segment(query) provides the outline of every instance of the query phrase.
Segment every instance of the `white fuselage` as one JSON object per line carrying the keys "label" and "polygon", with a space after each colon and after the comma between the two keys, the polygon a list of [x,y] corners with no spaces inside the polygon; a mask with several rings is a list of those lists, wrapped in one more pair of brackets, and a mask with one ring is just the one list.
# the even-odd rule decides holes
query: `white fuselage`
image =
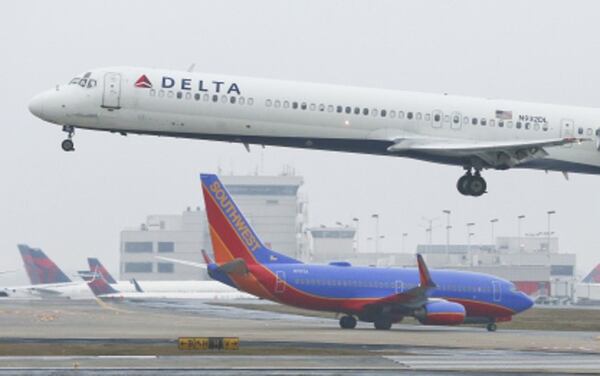
{"label": "white fuselage", "polygon": [[94,296],[90,290],[86,282],[82,281],[75,281],[71,282],[61,283],[43,284],[29,285],[0,288],[0,293],[5,298],[32,299],[72,299],[76,300],[81,299],[92,299]]}
{"label": "white fuselage", "polygon": [[[474,157],[449,153],[432,153],[407,150],[400,152],[387,150],[397,140],[409,137],[413,139],[513,142],[528,140],[537,141],[575,137],[592,141],[546,148],[547,156],[510,167],[518,167],[600,174],[600,154],[597,141],[600,124],[600,111],[596,109],[465,97],[307,83],[130,67],[96,69],[74,79],[71,84],[59,86],[34,98],[29,109],[38,117],[60,125],[114,132],[144,134],[320,149],[399,156],[462,166],[471,165]],[[480,160],[481,168],[499,168]]]}
{"label": "white fuselage", "polygon": [[117,293],[101,295],[102,298],[137,299],[167,300],[174,299],[224,300],[241,299],[255,299],[254,297],[222,283],[215,281],[138,281],[139,286],[142,288],[143,292],[136,291],[134,285],[128,281],[120,281],[110,286],[119,291]]}

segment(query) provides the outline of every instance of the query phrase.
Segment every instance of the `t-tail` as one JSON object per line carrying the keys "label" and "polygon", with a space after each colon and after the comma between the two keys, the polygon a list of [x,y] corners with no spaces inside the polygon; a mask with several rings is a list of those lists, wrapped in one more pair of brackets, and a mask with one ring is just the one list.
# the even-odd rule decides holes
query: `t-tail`
{"label": "t-tail", "polygon": [[88,263],[90,272],[98,273],[105,279],[107,283],[112,284],[116,284],[117,282],[116,281],[108,271],[101,263],[97,258],[88,258]]}
{"label": "t-tail", "polygon": [[33,249],[26,245],[19,244],[18,247],[25,266],[25,268],[32,285],[59,283],[68,283],[72,280],[50,259],[46,255],[41,249]]}
{"label": "t-tail", "polygon": [[235,203],[230,194],[216,175],[212,174],[200,174],[209,227],[216,264],[221,266],[232,263],[232,267],[239,266],[241,261],[247,265],[277,263],[302,263],[297,260],[271,250],[265,246]]}

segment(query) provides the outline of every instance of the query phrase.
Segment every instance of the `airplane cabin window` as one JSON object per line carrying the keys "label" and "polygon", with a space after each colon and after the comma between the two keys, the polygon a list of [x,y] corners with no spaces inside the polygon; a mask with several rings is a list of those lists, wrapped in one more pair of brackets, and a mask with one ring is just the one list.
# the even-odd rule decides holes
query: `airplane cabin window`
{"label": "airplane cabin window", "polygon": [[456,114],[453,118],[453,122],[456,124],[457,124],[461,121],[460,120],[459,116],[456,116]]}
{"label": "airplane cabin window", "polygon": [[537,123],[534,123],[534,129],[535,131],[539,131],[540,127],[541,126]]}
{"label": "airplane cabin window", "polygon": [[350,106],[346,106],[345,108],[345,112],[346,114],[350,114],[351,112],[351,108]]}
{"label": "airplane cabin window", "polygon": [[313,103],[311,103],[309,107],[309,108],[311,111],[315,111],[316,107],[317,106]]}
{"label": "airplane cabin window", "polygon": [[97,85],[97,81],[94,79],[90,79],[88,82],[87,88],[89,88],[96,87]]}
{"label": "airplane cabin window", "polygon": [[407,116],[406,114],[407,119],[411,120],[412,118],[413,120],[413,113],[411,112],[407,112]]}
{"label": "airplane cabin window", "polygon": [[195,93],[194,95],[194,99],[197,101],[199,101],[201,99],[201,95],[199,93]]}
{"label": "airplane cabin window", "polygon": [[588,128],[587,131],[587,135],[592,135],[593,134],[593,130],[590,128]]}
{"label": "airplane cabin window", "polygon": [[221,98],[221,103],[227,103],[228,101],[228,97],[226,95],[222,95]]}
{"label": "airplane cabin window", "polygon": [[182,91],[181,93],[180,91],[176,93],[177,100],[178,99],[182,99],[183,96]]}
{"label": "airplane cabin window", "polygon": [[343,107],[339,105],[336,107],[337,114],[338,113],[342,113],[343,111]]}
{"label": "airplane cabin window", "polygon": [[275,108],[279,108],[281,105],[281,101],[279,100],[275,100],[274,102],[274,106]]}
{"label": "airplane cabin window", "polygon": [[528,130],[530,129],[530,123],[528,122],[526,122],[524,126],[525,129]]}
{"label": "airplane cabin window", "polygon": [[464,118],[463,116],[463,124],[465,124],[465,125],[469,123],[469,119],[466,115]]}
{"label": "airplane cabin window", "polygon": [[388,112],[384,109],[382,109],[380,113],[381,117],[386,117],[387,113]]}
{"label": "airplane cabin window", "polygon": [[495,121],[494,119],[490,119],[489,124],[490,127],[494,127],[495,125]]}
{"label": "airplane cabin window", "polygon": [[302,102],[301,107],[302,110],[306,110],[307,108],[307,104],[304,102]]}
{"label": "airplane cabin window", "polygon": [[425,119],[426,121],[430,121],[431,119],[431,114],[427,113],[426,115],[425,113]]}
{"label": "airplane cabin window", "polygon": [[319,106],[319,110],[320,112],[324,112],[325,110],[325,105],[321,103]]}
{"label": "airplane cabin window", "polygon": [[236,102],[236,98],[237,97],[234,96],[230,97],[230,102],[231,104],[235,104]]}
{"label": "airplane cabin window", "polygon": [[372,116],[376,117],[377,115],[378,117],[378,111],[377,109],[373,109],[371,110]]}
{"label": "airplane cabin window", "polygon": [[487,124],[487,120],[484,118],[482,118],[480,122],[481,126],[486,126]]}
{"label": "airplane cabin window", "polygon": [[600,128],[597,128],[596,133],[595,131],[596,136],[599,136],[600,138]]}
{"label": "airplane cabin window", "polygon": [[158,94],[159,94],[159,98],[160,96],[161,98],[165,96],[163,95],[165,95],[163,90],[160,90]]}
{"label": "airplane cabin window", "polygon": [[369,114],[369,109],[367,108],[363,108],[362,112],[365,116]]}
{"label": "airplane cabin window", "polygon": [[477,125],[478,123],[478,119],[476,118],[472,118],[472,123],[473,125]]}
{"label": "airplane cabin window", "polygon": [[423,115],[419,112],[417,112],[416,115],[416,120],[421,120],[422,116]]}
{"label": "airplane cabin window", "polygon": [[218,102],[218,95],[214,94],[216,95],[212,95],[212,101],[214,102]]}
{"label": "airplane cabin window", "polygon": [[155,89],[151,89],[149,93],[151,95],[149,96],[154,96],[156,95],[156,91]]}
{"label": "airplane cabin window", "polygon": [[174,95],[173,91],[168,91],[167,93],[167,97],[170,98],[172,98]]}
{"label": "airplane cabin window", "polygon": [[298,107],[298,102],[292,102],[292,109],[297,109]]}
{"label": "airplane cabin window", "polygon": [[249,99],[248,97],[247,104],[251,106],[252,104],[253,106],[254,100],[251,96]]}
{"label": "airplane cabin window", "polygon": [[507,127],[510,128],[514,127],[513,126],[513,122],[512,121],[508,121],[507,123]]}
{"label": "airplane cabin window", "polygon": [[389,115],[390,118],[395,118],[396,114],[395,110],[390,110]]}
{"label": "airplane cabin window", "polygon": [[265,102],[265,104],[267,107],[271,107],[272,105],[272,101],[271,99],[267,99]]}
{"label": "airplane cabin window", "polygon": [[359,107],[355,107],[354,110],[354,114],[359,115],[360,113],[360,109]]}
{"label": "airplane cabin window", "polygon": [[327,111],[331,113],[332,112],[334,111],[334,106],[332,105],[328,105],[327,107]]}
{"label": "airplane cabin window", "polygon": [[283,102],[283,108],[287,108],[285,109],[289,108],[289,100],[288,102],[287,100]]}
{"label": "airplane cabin window", "polygon": [[583,135],[584,133],[584,129],[581,127],[579,127],[578,130],[578,134]]}
{"label": "airplane cabin window", "polygon": [[[203,97],[203,101],[209,101],[209,94],[204,94]],[[240,98],[241,99],[244,97]]]}
{"label": "airplane cabin window", "polygon": [[522,128],[522,124],[519,120],[517,123],[516,121],[516,127],[517,129],[521,129]]}
{"label": "airplane cabin window", "polygon": [[186,92],[185,96],[186,100],[190,100],[192,98],[192,94],[190,92]]}
{"label": "airplane cabin window", "polygon": [[498,127],[502,127],[500,128],[504,127],[504,122],[501,120],[499,120],[498,123]]}
{"label": "airplane cabin window", "polygon": [[437,114],[437,112],[434,116],[434,120],[435,122],[439,122],[441,119],[441,118],[440,114]]}
{"label": "airplane cabin window", "polygon": [[398,113],[398,117],[399,119],[403,119],[404,117],[404,113],[403,111],[399,111]]}

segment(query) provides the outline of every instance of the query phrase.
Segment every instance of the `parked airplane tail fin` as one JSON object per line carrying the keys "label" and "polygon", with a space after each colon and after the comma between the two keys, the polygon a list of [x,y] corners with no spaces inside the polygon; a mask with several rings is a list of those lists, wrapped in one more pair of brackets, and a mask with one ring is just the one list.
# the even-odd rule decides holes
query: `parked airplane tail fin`
{"label": "parked airplane tail fin", "polygon": [[247,265],[277,263],[301,263],[300,261],[276,252],[266,247],[254,231],[248,221],[234,202],[232,197],[216,175],[212,174],[201,174],[202,187],[213,248],[216,263],[220,265],[239,259],[244,260]]}
{"label": "parked airplane tail fin", "polygon": [[88,282],[88,285],[96,297],[102,297],[103,295],[112,294],[116,294],[120,292],[114,288],[109,284],[107,282],[99,273],[95,273],[97,277]]}
{"label": "parked airplane tail fin", "polygon": [[107,283],[112,284],[116,284],[116,281],[108,271],[101,263],[97,258],[88,258],[88,263],[89,267],[89,271],[98,273],[105,279]]}
{"label": "parked airplane tail fin", "polygon": [[51,259],[50,260],[41,249],[33,249],[26,245],[19,244],[18,247],[25,266],[25,268],[32,285],[55,283],[67,283],[72,281]]}
{"label": "parked airplane tail fin", "polygon": [[587,283],[600,283],[600,264],[598,264],[595,268],[591,270],[591,271],[582,281],[582,282]]}
{"label": "parked airplane tail fin", "polygon": [[420,280],[420,282],[419,286],[424,287],[436,287],[436,285],[433,281],[431,277],[427,266],[421,254],[417,254],[417,261]]}

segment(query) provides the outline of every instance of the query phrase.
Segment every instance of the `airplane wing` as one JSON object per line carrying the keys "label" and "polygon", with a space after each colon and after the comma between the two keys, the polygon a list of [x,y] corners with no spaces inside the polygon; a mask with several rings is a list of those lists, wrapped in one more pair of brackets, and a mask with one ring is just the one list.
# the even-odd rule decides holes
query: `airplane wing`
{"label": "airplane wing", "polygon": [[392,145],[388,147],[388,151],[394,153],[401,153],[414,151],[434,155],[444,156],[465,157],[474,156],[479,158],[492,167],[502,167],[509,168],[530,160],[544,157],[548,155],[546,148],[590,141],[588,138],[579,138],[571,137],[537,140],[490,141],[485,141],[450,139],[418,137],[411,136],[395,138]]}
{"label": "airplane wing", "polygon": [[191,261],[177,259],[160,256],[156,256],[155,258],[160,260],[167,261],[180,264],[199,268],[203,269],[207,269],[207,264],[203,263],[199,263]]}
{"label": "airplane wing", "polygon": [[431,277],[428,269],[421,254],[417,254],[417,259],[420,281],[418,286],[401,293],[394,294],[380,299],[367,305],[373,307],[384,305],[401,305],[406,307],[415,308],[424,305],[428,300],[428,291],[438,286],[431,280]]}

